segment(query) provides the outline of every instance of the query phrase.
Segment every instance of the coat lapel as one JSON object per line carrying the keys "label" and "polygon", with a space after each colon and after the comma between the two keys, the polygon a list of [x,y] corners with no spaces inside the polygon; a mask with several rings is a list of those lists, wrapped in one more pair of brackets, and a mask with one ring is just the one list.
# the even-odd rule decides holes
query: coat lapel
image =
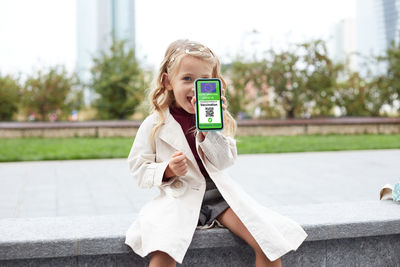
{"label": "coat lapel", "polygon": [[178,151],[182,151],[191,162],[197,167],[197,163],[192,152],[180,125],[173,117],[170,113],[168,108],[164,111],[165,119],[165,124],[160,129],[159,138],[173,147]]}

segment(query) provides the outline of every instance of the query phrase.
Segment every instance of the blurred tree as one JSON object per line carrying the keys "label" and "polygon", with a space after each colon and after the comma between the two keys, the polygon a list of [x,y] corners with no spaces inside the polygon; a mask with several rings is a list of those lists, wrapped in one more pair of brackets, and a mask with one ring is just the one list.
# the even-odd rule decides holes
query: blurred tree
{"label": "blurred tree", "polygon": [[[323,40],[314,40],[304,43],[296,44],[285,50],[278,52],[271,50],[267,52],[266,58],[261,60],[245,61],[241,57],[236,58],[226,71],[232,83],[233,89],[227,91],[231,112],[236,115],[239,111],[249,111],[249,103],[260,108],[266,116],[274,116],[278,108],[284,113],[285,117],[290,118],[308,115],[317,116],[331,116],[336,106],[340,108],[343,114],[351,116],[379,116],[383,106],[388,105],[394,106],[395,101],[400,101],[400,44],[396,45],[393,43],[387,50],[384,56],[368,58],[367,69],[365,77],[361,77],[359,73],[351,71],[346,64],[334,63],[328,55],[326,44]],[[380,65],[385,66],[386,73],[377,74],[371,70]],[[268,97],[271,93],[274,97],[274,105],[268,104]]]}
{"label": "blurred tree", "polygon": [[8,121],[12,120],[13,116],[18,110],[19,98],[21,91],[21,87],[18,82],[18,80],[8,75],[4,76],[0,75],[0,121]]}
{"label": "blurred tree", "polygon": [[270,74],[270,62],[265,58],[257,61],[253,61],[249,67],[252,68],[249,86],[255,91],[251,93],[246,93],[246,95],[252,96],[251,101],[255,103],[252,108],[256,114],[255,109],[259,108],[260,113],[258,116],[262,118],[273,117],[279,117],[280,113],[279,109],[274,104],[273,100],[270,101],[274,88],[268,84],[268,78]]}
{"label": "blurred tree", "polygon": [[304,84],[307,97],[305,101],[311,103],[312,108],[311,113],[314,116],[329,116],[333,114],[333,109],[335,105],[335,93],[338,87],[337,82],[340,73],[344,72],[344,65],[340,64],[336,64],[329,58],[326,45],[323,40],[316,40],[301,44],[300,47],[302,51],[302,56],[301,60],[304,65],[301,71],[305,82]]}
{"label": "blurred tree", "polygon": [[296,50],[297,49],[289,50],[278,53],[272,50],[269,51],[271,58],[268,69],[267,80],[267,84],[274,88],[275,98],[275,103],[281,107],[285,113],[285,117],[292,118],[301,114],[304,110],[304,104],[307,100],[306,81],[304,76],[299,67],[301,59]]}
{"label": "blurred tree", "polygon": [[228,74],[229,78],[232,88],[226,91],[227,97],[229,104],[229,109],[233,116],[236,117],[238,116],[239,112],[246,112],[246,106],[249,100],[246,96],[245,88],[251,78],[253,69],[252,67],[252,63],[245,63],[241,57],[237,57],[232,63],[229,67],[223,68],[223,72],[225,72]]}
{"label": "blurred tree", "polygon": [[352,72],[346,80],[338,83],[338,88],[335,94],[335,102],[340,109],[342,113],[348,116],[364,116],[369,115],[366,107],[368,86],[367,82],[356,72]]}
{"label": "blurred tree", "polygon": [[[399,101],[400,87],[400,46],[396,46],[393,41],[390,47],[386,50],[384,55],[376,57],[370,57],[364,67],[366,70],[363,78],[358,73],[354,73],[348,70],[346,74],[348,77],[345,81],[341,82],[338,91],[337,105],[341,107],[343,112],[348,116],[380,116],[384,105],[394,106],[395,101]],[[372,71],[373,68],[382,71]]]}
{"label": "blurred tree", "polygon": [[98,94],[98,98],[95,100],[94,105],[98,110],[99,115],[101,119],[124,119],[133,114],[140,103],[144,98],[144,90],[148,87],[148,83],[145,78],[145,74],[141,69],[138,62],[135,57],[135,53],[133,48],[128,48],[125,40],[119,41],[114,39],[108,51],[102,51],[99,57],[93,59],[94,65],[91,70],[92,76],[92,80],[90,86]]}
{"label": "blurred tree", "polygon": [[341,109],[343,114],[350,116],[381,116],[380,112],[384,104],[390,104],[390,100],[393,95],[390,89],[388,90],[390,86],[389,79],[383,75],[378,75],[374,77],[370,77],[369,80],[363,78],[356,72],[348,73],[349,77],[344,81],[339,83],[336,98],[336,103]]}
{"label": "blurred tree", "polygon": [[43,70],[39,70],[35,73],[27,77],[24,87],[22,97],[22,102],[23,108],[26,114],[36,114],[39,120],[45,121],[49,120],[51,116],[58,119],[67,119],[73,109],[81,108],[82,102],[82,94],[79,80],[76,74],[68,74],[64,66],[53,66]]}
{"label": "blurred tree", "polygon": [[230,65],[223,65],[223,71],[229,78],[230,83],[232,87],[230,90],[227,90],[227,98],[229,102],[229,109],[234,116],[238,116],[239,112],[242,112],[251,116],[256,117],[255,110],[260,107],[260,112],[259,117],[275,116],[279,113],[273,108],[269,102],[269,96],[271,93],[271,88],[268,87],[267,82],[267,62],[265,59],[261,60],[247,60],[245,61],[243,57],[238,56]]}
{"label": "blurred tree", "polygon": [[390,78],[385,75],[379,75],[372,78],[372,80],[367,83],[365,103],[365,109],[368,115],[373,116],[379,116],[383,105],[387,104],[391,105],[392,103],[391,99],[394,95],[393,89]]}
{"label": "blurred tree", "polygon": [[[380,89],[380,96],[381,104],[387,104],[392,106],[396,101],[400,101],[400,42],[396,43],[392,41],[384,56],[377,58],[378,62],[383,62],[387,68],[386,69],[386,73],[377,77],[374,82],[374,85]],[[399,105],[397,111],[400,111],[400,107]]]}

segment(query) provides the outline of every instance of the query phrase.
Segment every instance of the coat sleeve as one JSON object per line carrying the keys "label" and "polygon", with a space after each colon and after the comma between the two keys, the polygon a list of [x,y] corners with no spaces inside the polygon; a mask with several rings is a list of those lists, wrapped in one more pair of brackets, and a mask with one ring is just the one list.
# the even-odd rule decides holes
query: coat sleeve
{"label": "coat sleeve", "polygon": [[214,165],[217,169],[222,170],[234,164],[236,160],[237,156],[237,152],[236,143],[235,139],[223,135],[219,132],[209,131],[206,136],[202,142],[200,140],[200,133],[198,132],[196,136],[196,144],[202,151],[209,162]]}
{"label": "coat sleeve", "polygon": [[172,183],[176,178],[171,179],[166,182],[162,181],[165,170],[168,165],[169,161],[160,162],[156,162],[155,143],[153,140],[153,150],[150,144],[150,135],[154,125],[154,120],[153,116],[149,116],[143,121],[138,130],[133,144],[128,157],[128,161],[131,177],[137,181],[140,188],[151,188],[154,186],[167,185]]}

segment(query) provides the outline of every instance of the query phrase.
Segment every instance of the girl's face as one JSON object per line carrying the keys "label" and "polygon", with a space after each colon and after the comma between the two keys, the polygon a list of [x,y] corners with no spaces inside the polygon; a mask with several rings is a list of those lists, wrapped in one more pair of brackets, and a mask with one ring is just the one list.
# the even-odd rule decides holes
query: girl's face
{"label": "girl's face", "polygon": [[185,55],[181,60],[180,65],[173,76],[164,73],[166,83],[165,85],[167,90],[172,90],[174,95],[175,99],[176,106],[182,108],[187,112],[193,114],[195,113],[195,109],[191,102],[191,101],[194,96],[194,81],[199,78],[212,78],[212,65],[206,61],[189,55]]}

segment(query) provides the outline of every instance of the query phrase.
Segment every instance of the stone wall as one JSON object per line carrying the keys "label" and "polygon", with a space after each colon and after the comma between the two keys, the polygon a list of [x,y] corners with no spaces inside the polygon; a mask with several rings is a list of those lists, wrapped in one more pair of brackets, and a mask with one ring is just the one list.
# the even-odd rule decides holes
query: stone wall
{"label": "stone wall", "polygon": [[[251,135],[266,136],[289,135],[326,134],[400,134],[400,118],[325,118],[323,119],[303,119],[277,120],[248,120],[238,121],[237,136],[247,136]],[[15,122],[6,122],[0,123],[0,138],[42,137],[50,138],[63,137],[134,137],[142,121],[91,121],[89,122],[59,122],[51,123],[39,122],[35,123]]]}

